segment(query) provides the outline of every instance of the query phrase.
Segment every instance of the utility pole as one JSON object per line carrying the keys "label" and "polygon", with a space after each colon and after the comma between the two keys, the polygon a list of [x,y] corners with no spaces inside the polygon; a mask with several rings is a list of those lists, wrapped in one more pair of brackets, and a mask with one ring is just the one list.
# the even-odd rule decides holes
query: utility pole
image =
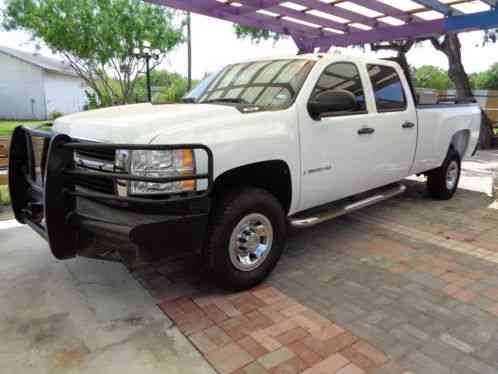
{"label": "utility pole", "polygon": [[187,11],[187,37],[188,59],[188,72],[187,76],[188,82],[188,91],[190,91],[192,87],[192,51],[191,30],[191,13]]}

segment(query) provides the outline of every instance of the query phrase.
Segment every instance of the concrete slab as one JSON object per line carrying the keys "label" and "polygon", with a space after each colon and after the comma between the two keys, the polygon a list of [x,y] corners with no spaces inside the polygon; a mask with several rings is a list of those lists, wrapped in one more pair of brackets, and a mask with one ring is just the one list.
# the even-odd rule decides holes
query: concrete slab
{"label": "concrete slab", "polygon": [[0,348],[0,373],[52,373],[211,373],[215,373],[188,341],[159,309],[146,291],[136,282],[121,264],[79,259],[62,262],[53,259],[46,244],[27,227],[0,230],[0,249],[2,256],[0,263],[0,334],[2,341]]}

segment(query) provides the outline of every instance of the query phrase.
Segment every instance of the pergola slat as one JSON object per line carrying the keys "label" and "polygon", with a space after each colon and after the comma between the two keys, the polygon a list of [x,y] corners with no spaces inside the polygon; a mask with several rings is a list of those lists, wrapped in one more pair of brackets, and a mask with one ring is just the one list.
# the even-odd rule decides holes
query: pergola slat
{"label": "pergola slat", "polygon": [[[285,16],[320,25],[322,27],[328,27],[344,31],[349,28],[344,24],[327,19],[315,16],[311,14],[305,13],[295,10],[279,5],[274,5],[264,9],[268,11],[277,13],[283,16]],[[243,14],[249,14],[249,10],[252,14],[253,13],[260,9],[260,8],[255,5],[260,1],[254,0],[237,0],[238,3],[245,5],[249,8],[247,12],[243,12]],[[224,9],[225,9],[231,6],[225,5]]]}
{"label": "pergola slat", "polygon": [[399,19],[405,21],[409,21],[413,19],[417,19],[418,17],[412,15],[404,12],[402,10],[393,7],[381,2],[376,1],[372,2],[371,0],[349,0],[352,2],[370,9],[377,11],[386,15],[387,16],[391,16]]}
{"label": "pergola slat", "polygon": [[[437,0],[411,0],[421,6],[413,10],[413,2],[410,7],[401,3],[406,0],[400,0],[398,9],[397,3],[374,0],[341,0],[330,3],[317,0],[144,0],[153,3],[217,18],[240,24],[249,27],[269,29],[274,32],[291,36],[302,51],[312,51],[315,47],[325,51],[332,46],[346,46],[397,40],[410,40],[441,35],[448,32],[460,32],[498,27],[498,0],[456,0],[444,3]],[[492,8],[484,12],[465,14],[456,8],[468,4],[473,6],[466,7],[465,12]]]}
{"label": "pergola slat", "polygon": [[332,15],[351,20],[351,21],[361,23],[369,26],[374,27],[378,26],[378,21],[373,18],[367,17],[354,12],[352,12],[334,5],[324,3],[318,0],[294,0],[291,2],[305,6],[309,8],[318,10]]}

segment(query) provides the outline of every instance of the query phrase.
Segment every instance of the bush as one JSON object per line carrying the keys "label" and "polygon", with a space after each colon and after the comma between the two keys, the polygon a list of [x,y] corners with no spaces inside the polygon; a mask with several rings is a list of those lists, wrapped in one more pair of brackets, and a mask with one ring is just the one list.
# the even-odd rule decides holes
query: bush
{"label": "bush", "polygon": [[64,114],[62,112],[56,111],[52,111],[49,115],[49,120],[53,121],[57,119],[58,118],[62,117]]}
{"label": "bush", "polygon": [[0,203],[7,205],[10,205],[11,203],[10,195],[9,193],[8,186],[4,185],[0,186]]}

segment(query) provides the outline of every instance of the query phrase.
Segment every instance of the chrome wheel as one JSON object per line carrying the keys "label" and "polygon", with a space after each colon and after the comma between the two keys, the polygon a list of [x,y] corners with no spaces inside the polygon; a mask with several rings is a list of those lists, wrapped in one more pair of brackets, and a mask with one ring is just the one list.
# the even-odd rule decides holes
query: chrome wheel
{"label": "chrome wheel", "polygon": [[456,186],[458,180],[459,172],[459,165],[457,161],[453,161],[449,164],[446,177],[446,186],[449,191],[453,190]]}
{"label": "chrome wheel", "polygon": [[262,214],[254,213],[246,216],[237,224],[231,234],[229,246],[229,253],[231,262],[238,270],[246,272],[257,269],[264,261],[270,252],[272,247],[273,239],[273,228],[269,219]]}

